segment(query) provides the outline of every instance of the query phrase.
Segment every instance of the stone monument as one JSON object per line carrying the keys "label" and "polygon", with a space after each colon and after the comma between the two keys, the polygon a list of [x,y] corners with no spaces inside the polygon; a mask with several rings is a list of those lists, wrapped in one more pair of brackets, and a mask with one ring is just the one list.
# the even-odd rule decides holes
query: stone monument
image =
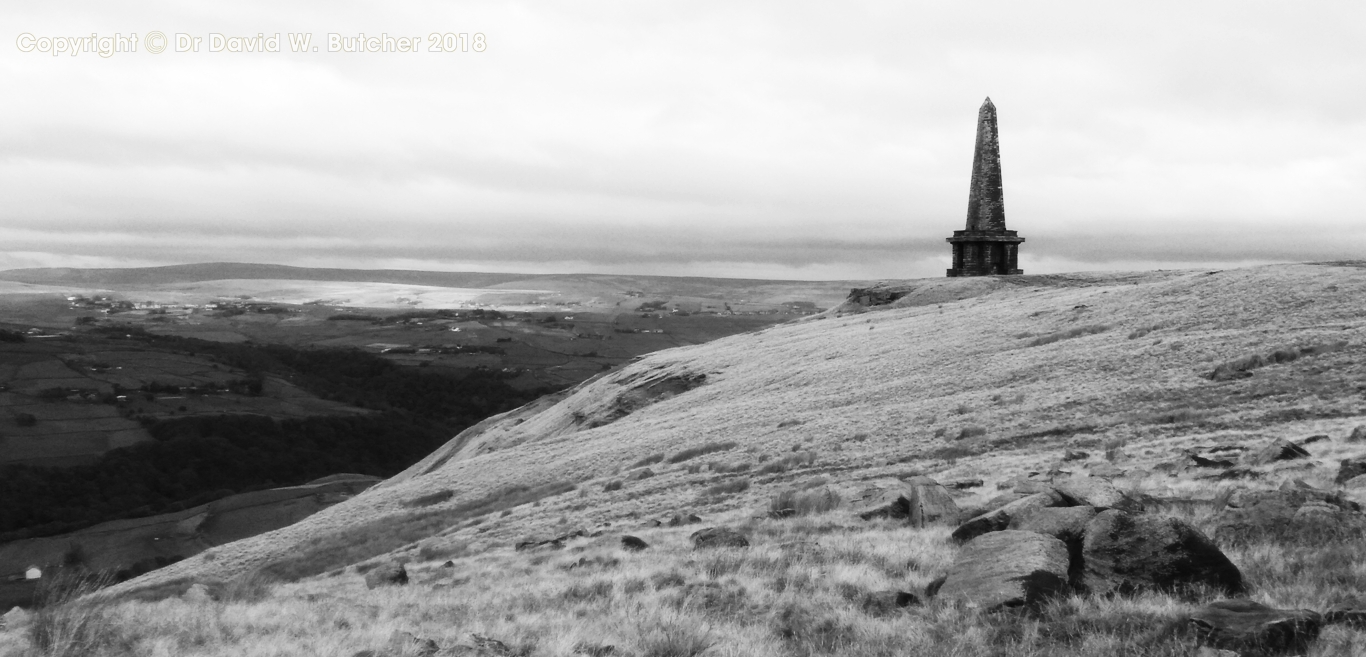
{"label": "stone monument", "polygon": [[978,123],[969,197],[966,229],[955,231],[953,236],[945,239],[952,244],[952,268],[947,270],[947,276],[1017,275],[1024,273],[1018,267],[1018,247],[1025,239],[1017,236],[1016,231],[1006,230],[1005,220],[996,110],[989,96],[979,110]]}

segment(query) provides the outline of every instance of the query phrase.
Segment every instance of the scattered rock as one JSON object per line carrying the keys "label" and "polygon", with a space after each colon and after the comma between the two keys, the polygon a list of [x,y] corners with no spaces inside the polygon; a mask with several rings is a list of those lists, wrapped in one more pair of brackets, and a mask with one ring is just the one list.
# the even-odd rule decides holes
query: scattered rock
{"label": "scattered rock", "polygon": [[980,487],[984,485],[983,479],[975,478],[963,478],[944,482],[943,485],[947,488],[955,490],[965,490]]}
{"label": "scattered rock", "polygon": [[522,541],[515,544],[515,551],[522,551],[545,547],[556,550],[564,548],[564,544],[571,539],[589,536],[589,532],[584,529],[577,529],[577,530],[547,539],[533,538]]}
{"label": "scattered rock", "polygon": [[1055,488],[1071,506],[1090,506],[1101,510],[1115,508],[1133,512],[1142,510],[1141,502],[1131,498],[1116,488],[1106,479],[1091,477],[1072,477],[1055,483]]}
{"label": "scattered rock", "polygon": [[1252,455],[1250,461],[1251,465],[1265,465],[1276,461],[1306,458],[1310,455],[1308,451],[1300,446],[1283,439],[1277,439]]}
{"label": "scattered rock", "polygon": [[1087,452],[1068,449],[1063,454],[1062,461],[1066,462],[1086,459],[1090,456]]}
{"label": "scattered rock", "polygon": [[588,655],[590,657],[607,657],[613,655],[621,654],[615,646],[610,644],[600,644],[584,642],[580,642],[573,647],[573,653],[576,654]]}
{"label": "scattered rock", "polygon": [[409,580],[404,564],[394,561],[389,561],[367,572],[364,577],[367,588],[372,589],[382,586],[406,585]]}
{"label": "scattered rock", "polygon": [[1172,517],[1132,514],[1113,509],[1098,514],[1087,526],[1083,543],[1083,587],[1094,594],[1127,594],[1146,589],[1169,591],[1196,584],[1204,584],[1229,594],[1243,591],[1243,579],[1239,570],[1208,537],[1182,520]]}
{"label": "scattered rock", "polygon": [[1069,555],[1066,546],[1055,538],[1032,532],[1005,530],[981,535],[967,543],[959,553],[937,595],[942,598],[990,611],[1008,607],[1036,606],[1051,596],[1068,590]]}
{"label": "scattered rock", "polygon": [[700,523],[702,520],[699,516],[689,513],[677,513],[668,520],[667,525],[671,527]]}
{"label": "scattered rock", "polygon": [[471,641],[476,648],[486,653],[500,656],[513,655],[513,650],[501,641],[477,634],[472,633],[470,636]]}
{"label": "scattered rock", "polygon": [[454,568],[455,566],[454,562],[451,560],[447,560],[449,561],[444,562],[441,567],[444,568]]}
{"label": "scattered rock", "polygon": [[1017,478],[1014,482],[1013,490],[1017,493],[1026,495],[1030,495],[1040,493],[1050,493],[1055,491],[1054,487],[1048,482],[1030,478]]}
{"label": "scattered rock", "polygon": [[862,511],[858,514],[862,519],[885,518],[904,520],[911,526],[920,527],[938,523],[951,524],[959,521],[960,510],[946,488],[930,477],[915,476],[888,486],[866,489],[856,504]]}
{"label": "scattered rock", "polygon": [[630,551],[641,551],[646,549],[650,546],[646,542],[639,538],[634,536],[627,535],[621,537],[621,542],[623,549]]}
{"label": "scattered rock", "polygon": [[902,609],[913,606],[919,606],[923,604],[919,597],[912,593],[903,591],[889,590],[869,593],[863,598],[862,609],[866,614],[877,617],[892,615]]}
{"label": "scattered rock", "polygon": [[1305,446],[1319,442],[1331,440],[1329,436],[1324,434],[1320,434],[1316,435],[1313,435],[1300,440],[1295,443],[1301,446]]}
{"label": "scattered rock", "polygon": [[391,635],[388,646],[388,652],[399,655],[409,655],[415,657],[434,657],[440,650],[440,646],[433,640],[419,637],[407,631],[396,630]]}
{"label": "scattered rock", "polygon": [[1354,490],[1366,488],[1366,474],[1363,474],[1348,480],[1342,484],[1343,487],[1350,490]]}
{"label": "scattered rock", "polygon": [[193,583],[185,592],[181,597],[184,601],[191,603],[204,603],[211,602],[212,598],[207,587],[201,583]]}
{"label": "scattered rock", "polygon": [[1359,630],[1366,629],[1366,601],[1358,597],[1354,597],[1332,605],[1324,614],[1324,624],[1343,624]]}
{"label": "scattered rock", "polygon": [[1127,472],[1112,463],[1106,462],[1099,462],[1092,464],[1088,464],[1087,469],[1093,476],[1107,479],[1111,479],[1122,476]]}
{"label": "scattered rock", "polygon": [[1234,466],[1235,462],[1232,460],[1220,458],[1211,458],[1203,456],[1197,453],[1188,451],[1185,455],[1191,467],[1200,468],[1228,468]]}
{"label": "scattered rock", "polygon": [[697,531],[690,536],[695,549],[726,547],[745,548],[749,546],[748,540],[741,534],[728,528],[720,527],[712,527]]}
{"label": "scattered rock", "polygon": [[640,470],[630,475],[629,480],[641,480],[654,477],[655,473],[648,467]]}
{"label": "scattered rock", "polygon": [[1324,491],[1311,488],[1292,487],[1268,491],[1237,490],[1229,499],[1228,506],[1215,519],[1214,537],[1223,544],[1242,544],[1265,540],[1276,542],[1302,542],[1354,533],[1366,533],[1366,518],[1359,513],[1360,506],[1348,499],[1339,491]]}
{"label": "scattered rock", "polygon": [[971,519],[959,526],[951,535],[954,540],[960,543],[968,542],[984,534],[1007,529],[1013,517],[1025,515],[1034,509],[1057,506],[1062,505],[1062,496],[1055,491],[1050,492],[1034,494],[1014,501],[993,511],[986,512]]}
{"label": "scattered rock", "polygon": [[1204,644],[1215,648],[1231,650],[1241,654],[1302,654],[1319,635],[1322,619],[1318,613],[1308,610],[1277,610],[1249,600],[1221,600],[1197,609],[1188,617],[1191,627]]}
{"label": "scattered rock", "polygon": [[1366,442],[1366,425],[1357,425],[1346,439],[1347,442]]}
{"label": "scattered rock", "polygon": [[1352,479],[1362,475],[1366,475],[1366,458],[1351,458],[1340,461],[1338,472],[1334,480],[1335,484],[1343,484]]}

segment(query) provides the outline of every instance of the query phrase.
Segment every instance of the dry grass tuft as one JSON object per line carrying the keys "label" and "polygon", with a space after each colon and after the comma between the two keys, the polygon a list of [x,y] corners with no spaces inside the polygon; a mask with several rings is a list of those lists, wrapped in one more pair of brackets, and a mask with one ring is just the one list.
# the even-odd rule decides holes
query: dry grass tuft
{"label": "dry grass tuft", "polygon": [[704,455],[727,450],[733,449],[739,444],[733,441],[725,441],[723,442],[711,442],[695,447],[682,450],[674,454],[668,458],[668,463],[675,464]]}

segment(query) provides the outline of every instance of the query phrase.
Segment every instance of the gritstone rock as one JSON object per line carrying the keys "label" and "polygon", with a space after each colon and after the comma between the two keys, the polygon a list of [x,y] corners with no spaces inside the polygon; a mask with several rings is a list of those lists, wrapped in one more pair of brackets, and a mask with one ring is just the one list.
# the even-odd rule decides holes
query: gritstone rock
{"label": "gritstone rock", "polygon": [[695,549],[729,547],[745,548],[749,546],[748,540],[741,534],[728,528],[720,527],[713,527],[697,531],[690,536]]}
{"label": "gritstone rock", "polygon": [[1282,460],[1290,460],[1309,457],[1309,452],[1300,446],[1283,439],[1277,439],[1251,456],[1252,465],[1263,465]]}
{"label": "gritstone rock", "polygon": [[868,593],[864,598],[862,604],[863,611],[869,615],[879,617],[893,614],[904,608],[921,605],[922,601],[915,594],[903,591],[889,590]]}
{"label": "gritstone rock", "polygon": [[1273,491],[1236,491],[1229,499],[1228,506],[1215,519],[1214,537],[1222,543],[1244,544],[1266,540],[1277,542],[1313,542],[1320,539],[1366,532],[1366,518],[1359,513],[1360,506],[1347,499],[1339,492],[1294,487]]}
{"label": "gritstone rock", "polygon": [[937,592],[937,597],[988,610],[1039,604],[1050,596],[1067,591],[1068,585],[1069,556],[1066,546],[1055,538],[1032,532],[1004,530],[980,536],[967,543],[959,553],[944,582]]}
{"label": "gritstone rock", "polygon": [[641,551],[646,549],[650,546],[644,541],[638,537],[626,535],[621,537],[621,543],[623,548],[630,551]]}
{"label": "gritstone rock", "polygon": [[1010,520],[1007,529],[1029,531],[1054,537],[1065,542],[1083,540],[1087,524],[1097,515],[1098,510],[1090,506],[1078,506],[1074,507],[1047,507],[1033,509]]}
{"label": "gritstone rock", "polygon": [[1147,515],[1135,515],[1114,509],[1098,514],[1086,527],[1082,555],[1084,563],[1083,586],[1093,594],[1126,594],[1146,589],[1169,591],[1195,584],[1204,584],[1229,594],[1236,594],[1243,590],[1242,574],[1210,539],[1193,527],[1178,518]]}
{"label": "gritstone rock", "polygon": [[1353,430],[1347,438],[1346,437],[1347,442],[1362,442],[1366,441],[1366,425],[1358,425]]}
{"label": "gritstone rock", "polygon": [[1356,477],[1366,474],[1366,458],[1353,458],[1341,460],[1335,480],[1335,484],[1343,484]]}
{"label": "gritstone rock", "polygon": [[365,574],[365,583],[370,590],[381,586],[404,585],[408,584],[408,575],[402,563],[390,561],[380,565]]}
{"label": "gritstone rock", "polygon": [[960,525],[952,534],[953,540],[963,543],[987,533],[1006,529],[1013,517],[1025,514],[1035,509],[1062,505],[1062,498],[1057,492],[1037,493],[1009,503],[998,509],[981,514]]}
{"label": "gritstone rock", "polygon": [[1325,624],[1343,624],[1359,630],[1366,629],[1366,601],[1358,597],[1354,597],[1332,605],[1325,613],[1324,618]]}
{"label": "gritstone rock", "polygon": [[1141,510],[1141,503],[1127,496],[1106,480],[1098,477],[1083,477],[1070,477],[1055,483],[1054,486],[1068,504],[1078,506],[1090,506],[1102,510],[1113,508],[1134,512]]}
{"label": "gritstone rock", "polygon": [[1190,626],[1206,645],[1222,649],[1228,649],[1247,655],[1301,654],[1318,637],[1322,622],[1320,615],[1310,610],[1278,610],[1247,600],[1221,600],[1198,609],[1189,616]]}
{"label": "gritstone rock", "polygon": [[207,587],[201,583],[194,583],[181,596],[184,601],[192,603],[201,603],[210,602],[212,598]]}
{"label": "gritstone rock", "polygon": [[911,526],[922,527],[937,523],[951,524],[958,521],[959,509],[945,487],[929,477],[917,476],[885,487],[867,489],[858,503],[862,510],[859,514],[862,519],[885,518],[904,520]]}
{"label": "gritstone rock", "polygon": [[680,526],[690,524],[694,524],[702,522],[702,519],[697,515],[689,513],[677,513],[671,517],[667,524],[669,527]]}

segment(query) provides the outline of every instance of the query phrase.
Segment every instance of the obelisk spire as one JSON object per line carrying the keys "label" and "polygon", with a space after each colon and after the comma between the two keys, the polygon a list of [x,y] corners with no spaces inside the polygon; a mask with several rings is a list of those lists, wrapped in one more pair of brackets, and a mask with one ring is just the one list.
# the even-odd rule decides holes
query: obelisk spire
{"label": "obelisk spire", "polygon": [[970,187],[966,229],[970,231],[992,231],[1005,229],[1004,207],[996,109],[988,96],[979,110],[977,131]]}

